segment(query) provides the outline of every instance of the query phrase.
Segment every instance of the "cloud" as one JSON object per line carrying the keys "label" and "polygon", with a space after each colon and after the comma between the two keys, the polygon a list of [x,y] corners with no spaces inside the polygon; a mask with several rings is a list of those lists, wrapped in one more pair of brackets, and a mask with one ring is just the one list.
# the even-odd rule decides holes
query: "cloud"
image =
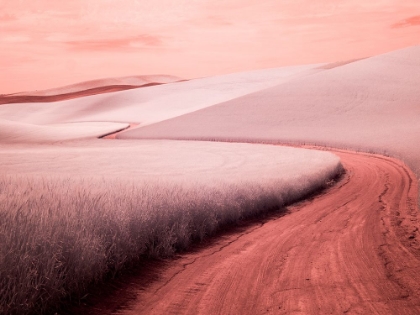
{"label": "cloud", "polygon": [[229,26],[233,25],[233,23],[227,20],[222,17],[214,15],[212,15],[207,17],[207,21],[211,24],[215,26]]}
{"label": "cloud", "polygon": [[420,26],[420,15],[416,15],[418,16],[413,16],[411,17],[394,24],[393,25],[392,27],[395,28],[399,28],[413,26]]}
{"label": "cloud", "polygon": [[6,22],[13,21],[17,20],[17,17],[15,15],[4,13],[5,14],[0,14],[0,21],[2,22]]}
{"label": "cloud", "polygon": [[94,51],[99,51],[120,50],[130,48],[144,48],[157,47],[162,45],[162,41],[160,37],[146,34],[136,36],[127,38],[101,39],[68,41],[64,42],[73,49],[77,50]]}
{"label": "cloud", "polygon": [[32,39],[29,36],[16,34],[6,34],[0,38],[0,42],[11,43],[23,43],[28,42]]}

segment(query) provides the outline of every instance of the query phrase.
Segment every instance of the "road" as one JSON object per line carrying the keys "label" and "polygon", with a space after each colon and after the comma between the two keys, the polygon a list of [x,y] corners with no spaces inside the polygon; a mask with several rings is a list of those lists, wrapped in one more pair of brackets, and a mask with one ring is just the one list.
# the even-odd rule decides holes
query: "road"
{"label": "road", "polygon": [[[115,313],[124,315],[145,314],[404,314],[420,314],[420,245],[417,200],[417,182],[410,170],[397,160],[373,155],[339,151],[334,151],[342,160],[347,173],[336,185],[312,199],[290,206],[287,214],[224,236],[203,249],[184,254],[160,270],[157,279],[135,291],[132,299]],[[144,281],[143,277],[129,280],[133,283]]]}

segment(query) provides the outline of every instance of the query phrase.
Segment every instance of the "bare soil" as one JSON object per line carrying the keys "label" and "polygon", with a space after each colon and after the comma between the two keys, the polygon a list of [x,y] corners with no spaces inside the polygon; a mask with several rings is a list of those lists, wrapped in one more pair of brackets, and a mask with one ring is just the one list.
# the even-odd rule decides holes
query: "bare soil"
{"label": "bare soil", "polygon": [[142,85],[114,85],[97,87],[79,91],[61,94],[41,96],[37,95],[16,95],[12,94],[6,95],[0,95],[0,105],[5,104],[20,103],[43,102],[53,102],[71,99],[87,96],[121,91],[152,86],[164,84],[162,83],[153,82]]}
{"label": "bare soil", "polygon": [[139,126],[141,124],[135,123],[130,123],[128,127],[124,128],[124,129],[109,133],[109,134],[100,137],[100,138],[105,139],[116,139],[117,134],[133,129]]}
{"label": "bare soil", "polygon": [[182,255],[177,259],[147,267],[138,275],[133,275],[124,280],[132,289],[121,290],[92,307],[87,313],[96,314],[289,314],[420,314],[420,250],[418,212],[416,200],[417,182],[411,171],[398,160],[375,155],[337,151],[347,172],[339,183],[313,199],[288,207],[288,213],[262,223],[252,225],[220,238],[204,248]]}

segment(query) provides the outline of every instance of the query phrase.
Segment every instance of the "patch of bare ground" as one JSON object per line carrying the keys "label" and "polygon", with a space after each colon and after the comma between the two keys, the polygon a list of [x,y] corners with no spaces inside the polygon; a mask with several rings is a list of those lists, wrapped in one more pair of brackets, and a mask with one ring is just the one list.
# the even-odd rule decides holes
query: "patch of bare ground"
{"label": "patch of bare ground", "polygon": [[160,85],[164,83],[158,83],[154,82],[141,85],[118,85],[102,86],[79,91],[54,95],[48,95],[44,96],[36,95],[17,95],[11,94],[7,95],[0,95],[0,105],[5,104],[20,103],[43,102],[53,102],[71,99],[87,96],[121,91],[151,86]]}
{"label": "patch of bare ground", "polygon": [[200,249],[187,253],[172,261],[161,262],[143,270],[141,275],[131,275],[127,281],[130,285],[123,290],[117,290],[104,301],[99,302],[84,311],[91,314],[292,314],[420,314],[420,246],[418,212],[416,201],[417,181],[409,169],[400,161],[375,155],[337,151],[346,170],[344,178],[326,192],[309,201],[304,201],[289,207],[287,215],[273,218],[262,224],[255,224],[241,230],[234,231]]}
{"label": "patch of bare ground", "polygon": [[138,127],[141,124],[135,123],[130,123],[128,127],[124,128],[108,134],[104,135],[99,138],[104,139],[116,139],[117,134],[122,133],[122,132],[130,130]]}

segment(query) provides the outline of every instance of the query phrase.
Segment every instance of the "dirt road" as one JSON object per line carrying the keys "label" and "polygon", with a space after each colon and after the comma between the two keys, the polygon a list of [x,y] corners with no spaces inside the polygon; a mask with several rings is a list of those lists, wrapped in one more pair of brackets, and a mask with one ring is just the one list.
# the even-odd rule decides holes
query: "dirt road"
{"label": "dirt road", "polygon": [[125,315],[142,314],[350,314],[420,314],[420,248],[416,197],[417,183],[413,174],[397,160],[370,155],[336,152],[341,158],[348,173],[337,185],[312,200],[289,207],[289,213],[279,218],[255,225],[241,232],[221,238],[217,243],[202,250],[184,255],[163,268],[159,278],[146,287],[135,292],[137,297],[116,313]]}

